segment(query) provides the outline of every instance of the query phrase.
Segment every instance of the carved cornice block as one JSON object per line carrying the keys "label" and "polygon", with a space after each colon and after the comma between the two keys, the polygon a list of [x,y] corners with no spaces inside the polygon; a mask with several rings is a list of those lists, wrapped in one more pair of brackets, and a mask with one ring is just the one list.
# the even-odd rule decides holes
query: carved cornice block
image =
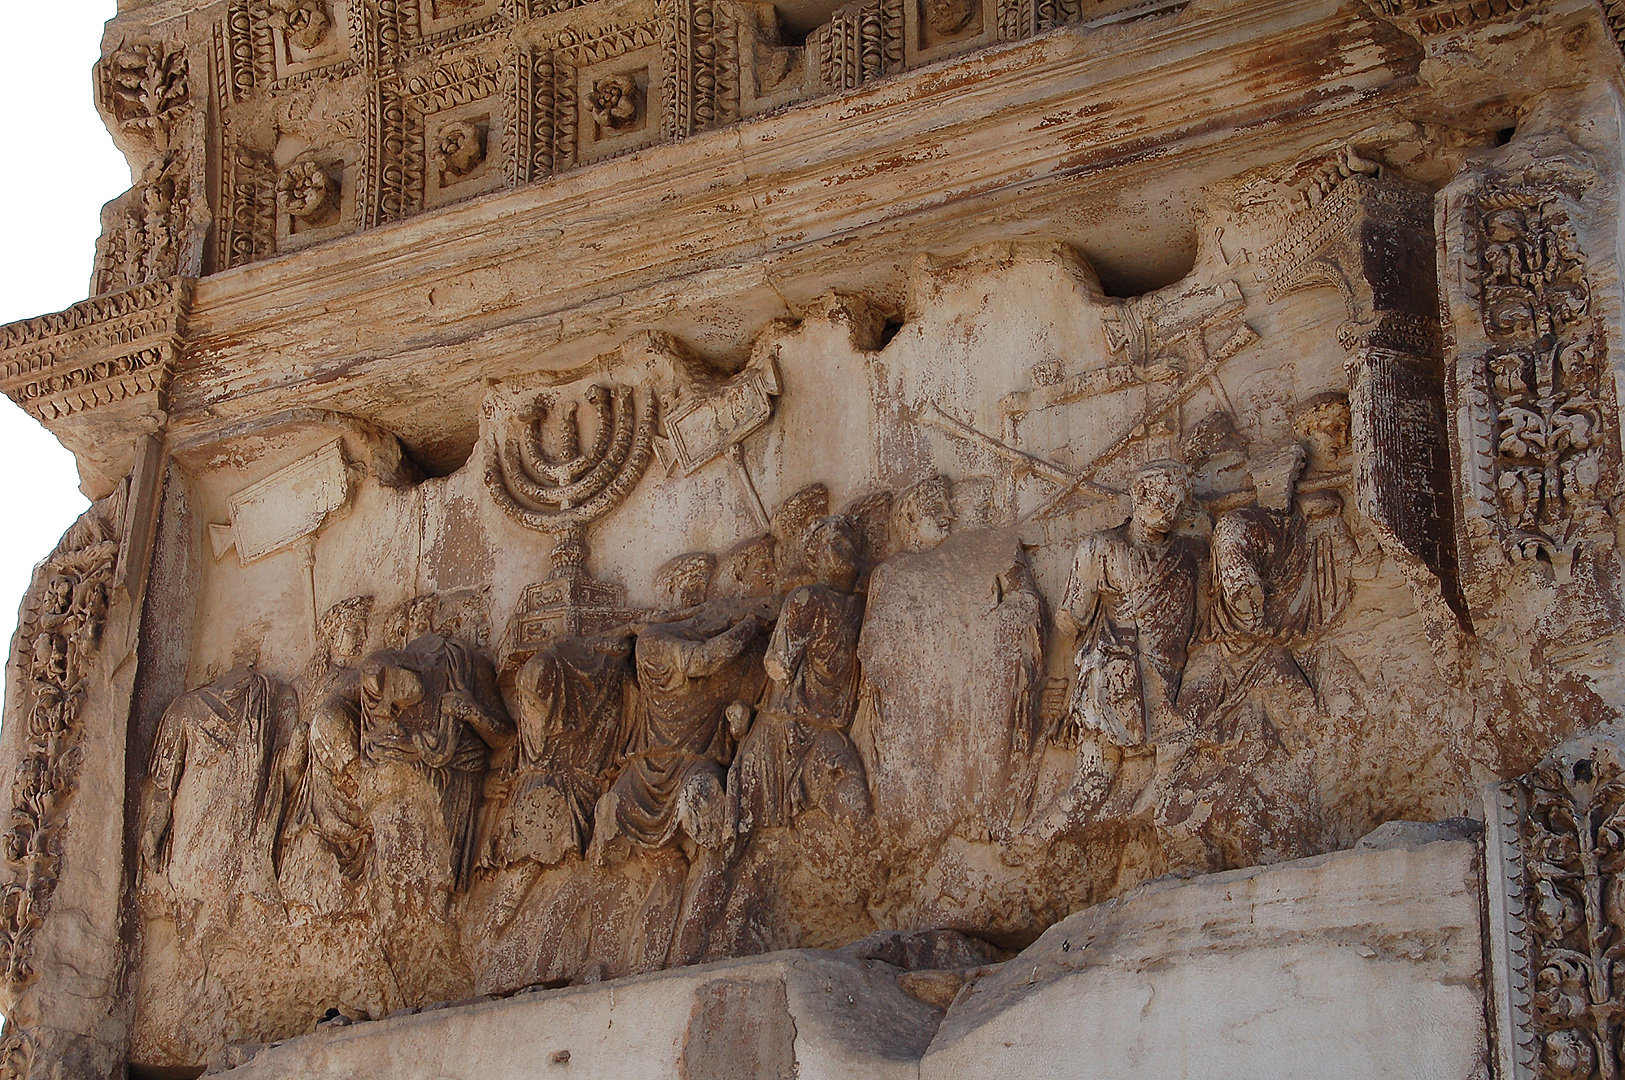
{"label": "carved cornice block", "polygon": [[1458,0],[1454,2],[1435,0],[1383,0],[1381,7],[1384,13],[1418,37],[1442,35],[1461,28],[1497,19],[1534,6],[1534,0]]}
{"label": "carved cornice block", "polygon": [[165,426],[168,384],[178,360],[192,293],[191,279],[171,278],[88,299],[63,311],[0,327],[0,390],[52,431],[78,458],[86,492],[104,495],[129,470],[137,437]]}
{"label": "carved cornice block", "polygon": [[116,402],[147,396],[155,397],[159,409],[177,354],[191,292],[188,279],[174,278],[83,301],[64,311],[0,327],[0,390],[44,424]]}

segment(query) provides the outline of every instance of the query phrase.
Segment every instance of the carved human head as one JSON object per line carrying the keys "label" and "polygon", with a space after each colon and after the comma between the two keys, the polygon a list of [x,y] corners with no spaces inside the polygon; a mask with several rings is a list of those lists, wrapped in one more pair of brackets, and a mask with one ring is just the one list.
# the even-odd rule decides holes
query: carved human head
{"label": "carved human head", "polygon": [[[565,715],[567,668],[555,648],[543,648],[526,661],[515,679],[515,695],[520,729],[527,741],[534,743],[560,730],[568,720]],[[538,745],[526,749],[541,749]]]}
{"label": "carved human head", "polygon": [[1309,473],[1319,473],[1342,468],[1350,448],[1351,438],[1351,413],[1347,395],[1338,391],[1329,391],[1312,396],[1300,405],[1294,414],[1294,429],[1306,451],[1306,468]]}
{"label": "carved human head", "polygon": [[951,36],[963,29],[970,20],[975,11],[977,0],[924,0],[926,20],[932,31],[941,36]]}
{"label": "carved human head", "polygon": [[474,124],[461,120],[451,120],[440,127],[432,153],[433,160],[444,178],[457,178],[465,176],[471,172],[484,160],[485,152],[482,134]]}
{"label": "carved human head", "polygon": [[804,538],[812,524],[830,512],[829,492],[824,485],[815,483],[793,493],[773,511],[770,521],[770,531],[774,540],[774,555],[776,567],[776,587],[782,592],[805,580]]}
{"label": "carved human head", "polygon": [[719,561],[713,582],[713,594],[720,598],[754,597],[771,595],[775,583],[774,538],[770,535],[764,534],[745,541],[731,549]]}
{"label": "carved human head", "polygon": [[641,106],[642,94],[635,78],[629,74],[619,74],[600,78],[594,84],[590,99],[594,118],[601,127],[617,130],[624,130],[635,125]]}
{"label": "carved human head", "polygon": [[859,535],[855,523],[847,515],[830,515],[815,521],[807,533],[804,542],[806,558],[820,583],[828,587],[844,592],[850,591],[855,584],[859,568],[858,563]]}
{"label": "carved human head", "polygon": [[313,160],[295,161],[279,178],[277,188],[277,205],[280,210],[296,219],[310,223],[322,222],[332,217],[338,206],[338,184],[321,164]]}
{"label": "carved human head", "polygon": [[1149,462],[1141,466],[1131,482],[1130,489],[1134,521],[1144,528],[1159,533],[1168,532],[1177,522],[1181,511],[1190,494],[1191,484],[1189,468],[1182,463],[1166,459]]}
{"label": "carved human head", "polygon": [[328,652],[328,657],[331,662],[349,666],[360,656],[366,639],[368,622],[374,602],[372,596],[353,596],[339,602],[328,609],[318,621],[318,633]]}
{"label": "carved human head", "polygon": [[1255,497],[1256,488],[1247,453],[1248,443],[1236,428],[1233,416],[1226,410],[1214,410],[1197,421],[1183,441],[1182,458],[1191,467],[1193,494],[1207,509],[1218,512],[1245,505]]}
{"label": "carved human head", "polygon": [[423,701],[425,690],[418,673],[400,665],[389,653],[371,657],[363,666],[361,684],[363,702],[369,716],[375,720],[393,719],[411,710]]}
{"label": "carved human head", "polygon": [[951,484],[946,476],[938,474],[924,479],[907,489],[898,497],[894,512],[896,537],[901,551],[920,552],[936,547],[949,536],[956,517],[953,509]]}
{"label": "carved human head", "polygon": [[287,41],[298,48],[308,52],[317,48],[326,37],[332,23],[323,0],[272,0],[269,20],[272,26],[282,30]]}
{"label": "carved human head", "polygon": [[797,491],[782,502],[772,515],[770,530],[780,544],[798,545],[812,523],[829,512],[829,492],[823,484],[812,484]]}
{"label": "carved human head", "polygon": [[431,593],[414,597],[408,604],[406,608],[404,637],[407,644],[422,636],[434,632],[438,607],[438,597]]}
{"label": "carved human head", "polygon": [[667,611],[679,611],[694,607],[704,602],[708,594],[715,565],[715,557],[708,553],[688,553],[670,560],[658,571],[655,583],[658,607]]}

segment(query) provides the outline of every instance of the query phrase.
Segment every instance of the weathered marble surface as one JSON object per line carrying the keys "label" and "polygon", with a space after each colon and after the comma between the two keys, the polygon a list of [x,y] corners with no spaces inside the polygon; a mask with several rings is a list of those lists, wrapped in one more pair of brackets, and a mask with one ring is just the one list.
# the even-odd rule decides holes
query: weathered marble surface
{"label": "weathered marble surface", "polygon": [[[882,959],[804,950],[443,1009],[323,1031],[268,1048],[230,1048],[220,1060],[228,1077],[297,1076],[320,1080],[372,1070],[408,1080],[477,1075],[503,1079],[557,1072],[592,1077],[870,1077],[1055,1076],[1120,1079],[1403,1075],[1423,1078],[1488,1077],[1481,970],[1478,848],[1474,840],[1399,838],[1381,846],[1182,881],[1160,881],[1060,921],[1026,951],[999,965],[906,972]],[[925,976],[961,989],[945,1013],[898,988],[926,986]]]}
{"label": "weathered marble surface", "polygon": [[967,1076],[1020,1077],[1038,1074],[1081,1078],[1409,1076],[1434,1079],[1490,1076],[1482,1001],[1485,979],[1480,953],[1480,875],[1477,845],[1470,840],[1444,840],[1353,851],[1182,881],[1159,881],[1062,920],[1019,956],[971,984],[948,1012],[921,1064],[921,1080]]}
{"label": "weathered marble surface", "polygon": [[[0,880],[0,1076],[181,1075],[236,1047],[300,1038],[333,1009],[358,1025],[274,1050],[308,1072],[328,1044],[362,1056],[378,1022],[455,1053],[458,1010],[382,1020],[440,1002],[502,997],[474,1013],[607,1007],[613,993],[650,994],[654,1074],[678,1062],[697,984],[667,970],[721,962],[786,991],[784,1010],[725,986],[715,1008],[793,1018],[759,1039],[764,1068],[843,1057],[785,961],[744,958],[868,943],[905,975],[795,952],[849,981],[877,1053],[898,1067],[924,1050],[918,1010],[950,1006],[971,969],[1007,960],[960,996],[924,1068],[984,1072],[1005,1040],[1011,1067],[1177,1072],[1187,1050],[1227,1076],[1320,1057],[1356,1074],[1423,1060],[1467,1076],[1484,1056],[1471,844],[1459,841],[1334,856],[1388,823],[1482,816],[1491,787],[1495,955],[1551,958],[1500,979],[1501,1057],[1542,1080],[1613,1079],[1625,847],[1609,757],[1546,760],[1557,746],[1617,729],[1625,707],[1620,550],[1621,51],[1612,16],[1588,0],[1035,4],[1017,0],[874,0],[852,5],[505,0],[130,1],[109,26],[97,101],[141,179],[106,211],[92,299],[0,331],[0,386],[78,453],[84,489],[102,499],[37,572],[10,656],[0,755],[9,803]],[[1308,1043],[1320,997],[1269,1012],[1285,1057],[1228,1041],[1227,1030],[1285,996],[1277,949],[1369,1006],[1360,1043]],[[1122,952],[1075,977],[1049,951],[1077,923],[1122,930]],[[1336,898],[1415,930],[1417,948],[1340,941]],[[1282,910],[1234,892],[1264,886],[1300,898],[1290,921],[1230,939],[1219,928]],[[1070,1016],[1119,1017],[1073,1047],[1044,1041]],[[1169,1023],[1136,1025],[1146,985]]]}
{"label": "weathered marble surface", "polygon": [[[893,967],[815,952],[792,952],[603,984],[527,994],[484,1004],[459,1006],[329,1030],[253,1053],[247,1063],[217,1074],[247,1080],[295,1075],[320,1080],[372,1073],[412,1080],[457,1076],[517,1077],[554,1074],[593,1078],[647,1077],[912,1078],[941,1013],[898,989]],[[228,1050],[223,1064],[252,1050]]]}

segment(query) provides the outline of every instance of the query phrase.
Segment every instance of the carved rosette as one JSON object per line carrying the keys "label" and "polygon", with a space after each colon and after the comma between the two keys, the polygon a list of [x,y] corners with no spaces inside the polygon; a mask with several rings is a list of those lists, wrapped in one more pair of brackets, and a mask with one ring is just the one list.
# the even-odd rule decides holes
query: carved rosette
{"label": "carved rosette", "polygon": [[1566,744],[1527,775],[1487,790],[1487,852],[1499,1075],[1510,1080],[1610,1080],[1620,1075],[1622,1023],[1625,1018],[1625,749],[1612,740],[1598,738]]}

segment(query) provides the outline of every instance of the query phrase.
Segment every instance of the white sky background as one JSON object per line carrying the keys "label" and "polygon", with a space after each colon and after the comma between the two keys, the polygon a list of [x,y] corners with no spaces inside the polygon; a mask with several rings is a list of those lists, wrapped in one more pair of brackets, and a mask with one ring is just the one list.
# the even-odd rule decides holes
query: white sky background
{"label": "white sky background", "polygon": [[[0,187],[0,324],[59,310],[87,297],[101,206],[130,187],[130,172],[95,111],[91,70],[99,55],[103,23],[115,14],[117,0],[66,0],[40,4],[0,0],[0,102],[0,147],[4,147]],[[4,397],[0,396],[0,530],[0,641],[10,642],[20,597],[27,586],[33,565],[45,556],[85,506],[72,457],[51,434]]]}

